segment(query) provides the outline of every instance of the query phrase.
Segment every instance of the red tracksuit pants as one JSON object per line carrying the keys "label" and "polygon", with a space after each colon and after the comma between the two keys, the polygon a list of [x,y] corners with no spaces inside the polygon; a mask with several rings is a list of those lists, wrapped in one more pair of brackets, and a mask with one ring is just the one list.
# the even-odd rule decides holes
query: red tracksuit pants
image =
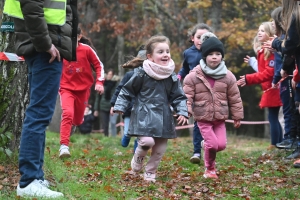
{"label": "red tracksuit pants", "polygon": [[88,104],[88,101],[90,93],[90,89],[85,90],[81,91],[75,91],[64,89],[60,89],[59,91],[61,107],[62,109],[62,116],[60,130],[60,144],[69,145],[70,138],[70,134],[72,126],[73,125],[77,126],[83,123],[84,117],[84,112],[85,108]]}

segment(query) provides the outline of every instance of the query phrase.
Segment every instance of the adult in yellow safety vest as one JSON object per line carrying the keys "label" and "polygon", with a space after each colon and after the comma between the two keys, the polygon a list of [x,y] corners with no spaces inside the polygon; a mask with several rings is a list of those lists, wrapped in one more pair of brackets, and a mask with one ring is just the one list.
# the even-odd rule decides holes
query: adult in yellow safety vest
{"label": "adult in yellow safety vest", "polygon": [[3,12],[13,18],[16,38],[16,45],[15,47],[17,55],[24,56],[28,69],[28,76],[30,100],[25,113],[25,118],[22,127],[19,155],[19,169],[21,176],[17,189],[17,196],[56,198],[63,196],[63,193],[55,191],[49,189],[49,182],[44,179],[44,173],[43,169],[45,144],[45,131],[52,117],[54,110],[59,87],[62,70],[62,58],[71,61],[76,59],[77,27],[78,23],[77,14],[77,0],[5,0],[4,8]]}

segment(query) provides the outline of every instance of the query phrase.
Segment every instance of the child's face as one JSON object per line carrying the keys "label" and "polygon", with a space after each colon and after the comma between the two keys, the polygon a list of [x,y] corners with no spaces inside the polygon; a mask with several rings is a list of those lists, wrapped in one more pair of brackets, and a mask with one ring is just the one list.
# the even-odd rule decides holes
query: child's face
{"label": "child's face", "polygon": [[106,80],[111,80],[113,76],[113,72],[111,71],[109,71],[106,76]]}
{"label": "child's face", "polygon": [[198,29],[195,34],[196,35],[192,36],[191,40],[193,41],[195,46],[196,46],[196,48],[200,50],[201,46],[200,39],[203,34],[209,31],[206,29]]}
{"label": "child's face", "polygon": [[86,106],[84,113],[86,116],[88,114],[89,110],[88,106],[87,108]]}
{"label": "child's face", "polygon": [[158,44],[154,44],[153,54],[147,54],[148,59],[153,62],[163,66],[168,66],[169,62],[171,58],[169,46],[167,43],[156,43]]}
{"label": "child's face", "polygon": [[216,69],[218,67],[222,60],[222,54],[219,52],[216,51],[209,53],[206,58],[206,62],[207,66],[211,68],[212,69]]}
{"label": "child's face", "polygon": [[262,43],[263,42],[267,41],[269,38],[264,29],[264,27],[265,26],[261,25],[258,30],[257,37],[258,41]]}

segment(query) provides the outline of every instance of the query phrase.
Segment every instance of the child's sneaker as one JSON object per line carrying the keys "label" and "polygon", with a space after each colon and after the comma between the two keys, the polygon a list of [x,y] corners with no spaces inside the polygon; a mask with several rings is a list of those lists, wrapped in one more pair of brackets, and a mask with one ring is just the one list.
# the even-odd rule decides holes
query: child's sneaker
{"label": "child's sneaker", "polygon": [[127,147],[129,145],[131,137],[129,137],[125,135],[124,134],[121,140],[121,143],[122,147]]}
{"label": "child's sneaker", "polygon": [[131,167],[133,172],[137,172],[136,173],[141,171],[142,170],[144,157],[137,157],[137,161],[136,162],[133,155],[133,157],[131,161]]}
{"label": "child's sneaker", "polygon": [[145,172],[144,175],[144,180],[151,182],[155,182],[156,181],[155,177],[156,179],[156,174],[148,172]]}
{"label": "child's sneaker", "polygon": [[71,156],[71,155],[69,151],[69,147],[65,145],[61,145],[59,150],[60,154],[59,152],[59,158],[67,158]]}
{"label": "child's sneaker", "polygon": [[194,164],[196,164],[200,163],[201,157],[200,155],[196,154],[195,154],[190,158],[190,162]]}
{"label": "child's sneaker", "polygon": [[300,159],[298,160],[296,160],[293,164],[294,167],[296,168],[300,168]]}
{"label": "child's sneaker", "polygon": [[215,169],[211,170],[206,169],[204,174],[203,175],[204,178],[207,178],[218,179],[218,177],[216,173],[216,170]]}
{"label": "child's sneaker", "polygon": [[20,188],[19,184],[17,187],[17,196],[24,197],[31,197],[50,198],[56,198],[65,196],[63,194],[59,192],[53,191],[44,186],[39,180],[36,179],[33,181],[28,185],[24,188]]}

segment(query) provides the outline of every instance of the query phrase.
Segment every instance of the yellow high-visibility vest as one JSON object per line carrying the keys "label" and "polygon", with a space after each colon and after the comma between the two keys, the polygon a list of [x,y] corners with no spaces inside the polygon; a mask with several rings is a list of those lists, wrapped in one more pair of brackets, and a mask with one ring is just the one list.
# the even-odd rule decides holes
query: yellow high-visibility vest
{"label": "yellow high-visibility vest", "polygon": [[[44,17],[47,23],[47,24],[56,25],[64,25],[66,21],[66,1],[68,0],[45,0],[43,9],[44,11]],[[6,0],[4,6],[3,14],[4,13],[14,18],[24,19],[21,9],[19,0]]]}

